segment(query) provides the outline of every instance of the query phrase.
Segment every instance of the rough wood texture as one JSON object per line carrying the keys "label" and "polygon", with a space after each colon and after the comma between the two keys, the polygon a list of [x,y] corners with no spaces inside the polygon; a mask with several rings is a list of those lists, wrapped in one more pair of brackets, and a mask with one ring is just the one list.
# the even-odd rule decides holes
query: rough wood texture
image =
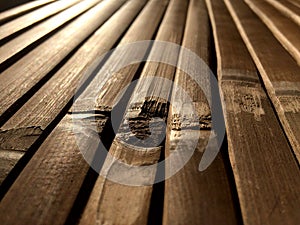
{"label": "rough wood texture", "polygon": [[4,63],[12,57],[37,41],[42,38],[50,34],[50,33],[66,24],[69,20],[70,21],[75,18],[100,2],[102,0],[85,0],[66,10],[54,16],[32,28],[26,32],[20,35],[8,42],[1,46],[0,51],[1,49],[0,58],[0,64]]}
{"label": "rough wood texture", "polygon": [[294,57],[300,67],[300,27],[298,26],[289,19],[283,15],[270,5],[264,1],[258,0],[245,0],[249,6],[260,18],[268,27],[274,35],[287,50],[290,54]]}
{"label": "rough wood texture", "polygon": [[[156,170],[156,166],[145,170],[147,176],[144,176],[140,173],[129,175],[131,170],[127,170],[115,161],[121,161],[126,163],[129,168],[133,166],[154,165],[159,161],[161,144],[142,148],[142,150],[131,144],[131,139],[133,134],[137,137],[147,139],[147,120],[156,117],[160,117],[165,121],[167,114],[167,104],[162,100],[152,97],[148,99],[141,98],[139,94],[148,89],[150,85],[154,85],[159,90],[166,91],[166,100],[172,88],[165,83],[159,84],[153,79],[148,83],[139,81],[128,104],[129,109],[126,113],[119,130],[108,153],[113,157],[107,158],[101,171],[102,176],[98,178],[88,203],[86,207],[80,224],[137,224],[135,225],[147,224],[148,213],[152,190],[152,184],[154,181]],[[170,3],[155,40],[166,41],[177,43],[181,42],[187,10],[187,1],[175,0]],[[173,80],[175,68],[161,63],[147,62],[140,77],[143,78],[150,76],[159,76]],[[112,176],[117,177],[128,176],[132,177],[134,183],[140,186],[128,186],[117,182],[106,176]],[[158,130],[156,134],[152,134],[155,140],[156,135],[160,135],[163,130]],[[159,53],[161,54],[170,54],[167,50]],[[150,54],[158,54],[151,50]],[[128,126],[131,126],[131,130],[128,130]],[[150,91],[149,96],[153,95]],[[146,107],[145,111],[141,110]],[[109,107],[113,106],[110,103]]]}
{"label": "rough wood texture", "polygon": [[[224,162],[224,158],[219,154],[213,163],[209,168],[201,172],[198,170],[199,164],[208,141],[211,130],[209,105],[204,94],[200,88],[191,77],[180,70],[176,70],[175,83],[188,93],[192,100],[197,114],[198,120],[197,129],[189,125],[193,125],[192,121],[187,127],[182,127],[187,121],[180,121],[185,115],[180,115],[170,107],[168,119],[168,126],[165,151],[165,157],[170,157],[170,154],[176,154],[173,163],[179,165],[186,153],[186,149],[190,148],[194,138],[198,144],[192,156],[180,171],[165,181],[165,192],[164,203],[163,224],[208,224],[225,224],[232,225],[237,223],[228,177],[226,173]],[[183,42],[182,46],[189,49],[198,54],[200,58],[208,64],[210,51],[209,44],[210,37],[209,22],[205,2],[201,0],[192,0],[190,2]],[[171,105],[175,105],[180,108],[184,106],[185,103],[182,98],[182,93],[173,89],[171,101]],[[193,63],[190,59],[184,58],[178,63],[184,63],[189,62],[190,67]],[[171,162],[166,164],[166,176],[171,166]],[[190,110],[186,109],[186,113]]]}
{"label": "rough wood texture", "polygon": [[278,10],[287,17],[294,21],[299,27],[300,25],[300,8],[296,6],[287,0],[264,0],[267,2],[277,9]]}
{"label": "rough wood texture", "polygon": [[218,64],[218,75],[221,80],[221,90],[224,104],[230,161],[232,166],[236,183],[242,214],[244,224],[248,225],[263,224],[296,224],[300,217],[298,205],[300,204],[300,196],[297,190],[300,182],[299,169],[288,143],[282,130],[267,96],[258,78],[254,64],[224,4],[221,0],[215,1],[207,1],[212,22],[216,44]]}
{"label": "rough wood texture", "polygon": [[67,56],[97,29],[101,25],[124,3],[124,0],[107,0],[97,5],[81,16],[76,19],[62,30],[57,33],[29,53],[3,72],[0,77],[0,90],[2,94],[0,98],[1,104],[0,109],[0,121],[4,119],[1,116],[8,110],[17,106],[16,105],[20,104],[20,99],[34,87],[39,88],[35,86],[43,79],[46,79],[48,73],[52,70]]}
{"label": "rough wood texture", "polygon": [[71,0],[69,1],[57,1],[43,7],[25,15],[5,24],[1,27],[0,40],[1,40],[13,34],[42,20],[61,11],[62,11],[80,1],[78,0]]}
{"label": "rough wood texture", "polygon": [[[89,166],[83,158],[78,147],[77,139],[75,137],[73,128],[74,121],[69,113],[63,119],[56,127],[31,160],[15,182],[0,204],[1,211],[0,216],[1,224],[13,224],[22,222],[26,224],[64,224],[78,194],[80,188],[87,173]],[[151,1],[145,8],[137,18],[121,41],[121,43],[134,42],[134,41],[151,39],[163,14],[166,4],[160,1]],[[120,19],[124,24],[129,16],[127,10],[134,6],[136,7],[143,3],[139,0],[130,2],[122,8],[104,25],[99,29],[95,35],[86,44],[87,47],[93,46],[92,42],[102,43],[103,49],[89,49],[91,54],[109,49],[109,46],[103,43],[102,38],[111,43],[109,39],[121,32],[125,27],[121,28]],[[87,149],[95,149],[98,144],[98,135],[103,135],[103,130],[109,118],[104,114],[97,113],[96,118],[87,112],[86,114],[82,113],[79,121],[81,126],[86,125],[87,129],[78,130],[77,136],[82,134],[84,141],[81,146],[86,146]],[[97,131],[88,129],[89,124],[97,122]],[[85,71],[82,70],[75,70],[73,75],[78,76]],[[80,50],[74,56],[74,58],[80,59],[79,54],[86,51]],[[8,212],[15,212],[17,216],[8,216]],[[147,31],[139,29],[148,24]],[[77,61],[78,66],[81,67],[82,61]],[[127,75],[133,77],[134,73]],[[89,60],[94,60],[92,56]],[[126,75],[122,78],[126,80]],[[31,204],[27,205],[30,200]]]}
{"label": "rough wood texture", "polygon": [[300,162],[300,109],[299,105],[300,97],[300,75],[300,68],[295,61],[280,44],[268,29],[247,6],[245,2],[239,2],[235,0],[224,0],[250,53],[258,69],[263,80],[269,96],[270,97],[289,140],[297,157]]}
{"label": "rough wood texture", "polygon": [[29,2],[24,4],[5,11],[0,13],[0,24],[4,24],[3,23],[8,21],[33,10],[38,8],[49,3],[53,2],[55,0],[38,0],[40,1],[35,1]]}
{"label": "rough wood texture", "polygon": [[[114,15],[76,52],[60,70],[59,69],[44,86],[36,92],[34,96],[27,101],[22,108],[15,113],[1,128],[0,139],[1,137],[1,145],[0,150],[11,151],[15,164],[18,160],[14,153],[15,151],[19,151],[19,156],[26,152],[36,141],[42,133],[57,116],[74,95],[80,81],[96,57],[100,56],[113,46],[118,39],[130,24],[145,2],[136,0],[131,4],[127,5]],[[8,167],[6,171],[1,171],[0,181],[2,181],[10,170]],[[100,48],[95,48],[95,46],[103,46]],[[3,158],[7,162],[7,157]]]}

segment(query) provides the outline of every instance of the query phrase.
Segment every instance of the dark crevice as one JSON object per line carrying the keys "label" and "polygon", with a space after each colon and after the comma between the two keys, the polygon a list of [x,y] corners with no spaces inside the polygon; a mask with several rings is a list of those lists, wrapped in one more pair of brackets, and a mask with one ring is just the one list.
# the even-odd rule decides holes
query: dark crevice
{"label": "dark crevice", "polygon": [[[230,161],[229,156],[228,148],[227,135],[225,134],[222,145],[220,151],[226,172],[230,188],[233,203],[235,215],[237,223],[242,225],[243,223],[241,209],[236,186],[234,175]],[[218,65],[217,62],[216,50],[215,45],[212,27],[211,22],[209,23],[210,31],[210,47],[209,45],[210,53],[210,58],[209,62],[210,64],[210,68],[215,76],[216,79],[218,79],[217,72]],[[213,110],[222,110],[222,107],[220,97],[220,93],[218,93],[218,99],[212,99],[212,104]],[[224,116],[220,122],[221,122],[225,124]],[[222,111],[220,113],[223,115]],[[215,91],[217,90],[213,90],[211,91]]]}
{"label": "dark crevice", "polygon": [[[50,3],[47,3],[43,5],[36,6],[23,11],[15,15],[12,15],[0,21],[0,25],[1,25],[10,21],[17,18],[18,17],[20,17],[26,14],[38,9],[43,7],[53,2],[48,2]],[[8,9],[4,9],[3,12],[6,10],[10,10]],[[15,6],[13,7],[19,6],[19,4]],[[0,7],[1,9],[1,5]]]}
{"label": "dark crevice", "polygon": [[4,196],[17,178],[22,171],[28,163],[38,149],[49,135],[53,129],[54,129],[64,116],[67,112],[70,107],[71,107],[73,100],[72,100],[68,102],[68,103],[57,116],[42,133],[26,152],[22,158],[21,156],[21,158],[10,172],[3,182],[0,187],[0,201]]}
{"label": "dark crevice", "polygon": [[[97,31],[99,27],[96,29],[89,35],[83,40],[69,53],[49,72],[43,77],[28,91],[22,96],[18,99],[1,115],[0,116],[0,127],[9,120],[9,118],[13,116],[28,100],[58,71],[60,70],[62,66],[68,62],[68,61],[89,38]],[[103,62],[99,65],[101,66],[103,65],[108,56],[103,59]]]}
{"label": "dark crevice", "polygon": [[[300,163],[299,165],[298,160],[295,152],[293,148],[290,140],[287,134],[287,132],[285,132],[285,127],[284,129],[282,122],[281,124],[281,120],[279,116],[279,112],[277,111],[273,101],[272,100],[271,96],[270,96],[268,91],[263,80],[261,75],[258,69],[256,68],[259,79],[262,87],[267,97],[268,102],[269,100],[270,106],[271,106],[277,121],[284,136],[285,137],[288,144],[290,148],[290,150],[296,163],[298,166],[299,169],[300,167]],[[254,64],[256,65],[255,62]]]}
{"label": "dark crevice", "polygon": [[229,182],[230,188],[233,204],[235,211],[235,215],[237,223],[238,224],[243,225],[243,221],[242,216],[240,204],[236,185],[233,171],[231,165],[229,156],[228,147],[227,136],[225,136],[224,139],[224,141],[221,147],[221,151],[222,161],[223,161],[227,176]]}
{"label": "dark crevice", "polygon": [[[90,8],[85,10],[81,13],[58,27],[46,34],[44,36],[30,44],[20,51],[2,63],[0,65],[0,73],[2,72],[19,60],[31,51],[50,38],[57,33],[62,30],[71,23],[79,17],[90,9]],[[32,27],[37,26],[42,23],[47,19],[49,19],[49,17],[47,17],[47,18],[27,27],[1,40],[0,41],[0,46],[1,46],[25,32],[31,29]],[[52,17],[56,15],[58,15],[57,14],[50,16]],[[89,37],[91,36],[90,34]]]}
{"label": "dark crevice", "polygon": [[[151,197],[149,210],[148,219],[147,225],[161,225],[163,221],[164,197],[165,181],[160,181],[162,182],[156,183],[153,185],[153,189]],[[165,176],[165,163],[162,163],[162,166],[160,167],[159,174],[160,175],[156,174],[155,180],[160,179]],[[162,162],[165,158],[165,150],[166,149],[162,148],[160,157],[159,162]],[[163,144],[166,141],[164,140]]]}
{"label": "dark crevice", "polygon": [[8,0],[3,0],[1,1],[0,2],[0,12],[2,12],[6,10],[10,9],[14,7],[16,7],[22,4],[24,4],[32,0],[12,0],[6,1]]}

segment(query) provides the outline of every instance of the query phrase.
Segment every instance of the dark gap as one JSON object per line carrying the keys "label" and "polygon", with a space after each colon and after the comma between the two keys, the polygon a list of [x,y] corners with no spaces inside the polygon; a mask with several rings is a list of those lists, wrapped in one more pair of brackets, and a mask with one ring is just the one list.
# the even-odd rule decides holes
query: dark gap
{"label": "dark gap", "polygon": [[[4,45],[5,44],[11,40],[15,38],[23,33],[24,33],[32,28],[37,26],[49,19],[70,8],[75,5],[72,5],[67,8],[56,13],[38,21],[37,21],[30,25],[26,27],[25,27],[18,31],[6,37],[1,40],[0,41],[0,46]],[[75,19],[81,15],[88,10],[85,10],[74,18],[61,25],[57,28],[50,32],[49,34],[54,31],[57,30],[62,29],[59,27],[62,27],[66,25],[70,22]],[[47,33],[46,36],[48,35]]]}
{"label": "dark gap", "polygon": [[1,21],[0,20],[0,25],[1,25],[10,21],[17,18],[18,17],[20,17],[26,14],[38,9],[43,7],[49,4],[51,2],[47,3],[46,4],[33,7],[19,13],[15,15],[12,15],[6,18]]}
{"label": "dark gap", "polygon": [[[66,105],[51,123],[46,128],[39,137],[34,143],[26,152],[23,157],[19,160],[15,166],[10,172],[0,186],[0,201],[4,196],[17,178],[22,171],[35,153],[55,127],[68,112],[72,105],[74,100],[73,96]],[[13,115],[9,113],[15,113],[26,101],[28,99],[44,84],[60,69],[63,64],[67,62],[70,58],[81,46],[81,45],[97,31],[97,29],[86,38],[74,49],[54,68],[44,77],[26,93],[11,106],[0,118],[0,127]],[[100,65],[103,65],[108,56],[103,59]]]}
{"label": "dark gap", "polygon": [[[298,160],[294,150],[292,146],[288,136],[287,133],[286,133],[277,111],[271,98],[269,94],[269,93],[266,88],[263,80],[259,71],[256,66],[256,68],[256,69],[261,85],[263,89],[266,94],[268,100],[271,106],[275,116],[278,122],[282,132],[284,135],[290,148],[290,150],[296,163],[298,166],[299,169],[300,167],[300,163],[299,165]],[[254,63],[255,67],[256,65],[254,61]]]}
{"label": "dark gap", "polygon": [[[153,189],[151,197],[149,210],[148,219],[147,225],[161,225],[163,221],[164,197],[165,181],[160,181],[162,182],[156,183],[153,185]],[[161,152],[159,162],[162,162],[165,158],[165,151],[164,146],[161,150]],[[160,173],[164,172],[163,173],[163,176],[165,176],[165,163],[163,162],[164,167],[162,165],[163,170],[160,170]],[[157,181],[158,175],[156,173],[155,181],[156,179]],[[161,178],[162,174],[161,174],[159,175],[159,179]],[[165,142],[165,141],[166,140],[162,141]]]}
{"label": "dark gap", "polygon": [[8,0],[10,1],[6,0],[2,0],[1,2],[0,0],[0,12],[3,12],[4,11],[20,5],[23,4],[27,3],[28,2],[32,0]]}
{"label": "dark gap", "polygon": [[[0,114],[0,127],[4,124],[25,104],[27,100],[33,96],[58,70],[60,70],[63,65],[69,60],[84,43],[99,29],[99,27],[95,30],[89,35],[81,42],[69,53],[49,72],[43,77],[27,92],[13,103],[1,116]],[[106,21],[105,21],[99,26],[101,27]],[[104,59],[107,60],[106,56]]]}
{"label": "dark gap", "polygon": [[51,122],[37,139],[21,158],[10,172],[3,182],[0,187],[0,202],[4,196],[17,178],[22,171],[39,148],[52,131],[65,115],[71,106],[73,102],[72,98],[66,105],[52,122]]}
{"label": "dark gap", "polygon": [[[225,169],[228,180],[228,182],[230,186],[230,190],[232,198],[235,214],[236,219],[237,223],[242,225],[244,223],[243,222],[238,194],[234,177],[234,174],[231,165],[228,152],[228,148],[227,135],[226,132],[221,146],[220,152]],[[209,47],[210,51],[210,68],[212,71],[216,79],[218,79],[217,70],[218,65],[217,62],[216,50],[215,45],[213,31],[212,27],[211,22],[209,22],[210,34],[210,43]],[[215,109],[216,111],[216,107],[218,107],[222,109],[222,107],[220,99],[212,99],[213,105],[212,105]],[[221,122],[225,124],[225,122],[224,117],[223,117]],[[220,93],[218,93],[218,98],[220,97]],[[215,102],[219,103],[216,106]],[[222,115],[224,114],[221,111]],[[211,90],[214,91],[216,90]]]}
{"label": "dark gap", "polygon": [[[100,157],[104,154],[101,154],[102,149],[99,147],[96,152],[92,163],[95,168],[90,168],[76,199],[65,223],[65,225],[78,224],[80,221],[81,216],[85,208],[96,181],[99,173],[104,163],[106,158]],[[109,119],[103,130],[102,134],[100,136],[102,142],[105,148],[109,150],[112,144],[116,134],[112,126],[111,116],[109,116]],[[108,54],[106,54],[103,60],[97,65],[92,74],[84,83],[79,89],[75,96],[79,96],[84,90],[92,81],[97,73],[106,62],[113,52],[113,51]],[[127,105],[130,99],[132,93],[136,85],[132,85],[132,87],[127,89],[122,97],[119,102],[122,102],[122,105]],[[130,24],[125,31],[121,34],[119,38],[113,46],[112,49],[116,48],[119,44],[125,34],[135,20],[139,14],[138,12]],[[133,80],[137,79],[140,75],[145,64],[141,62],[134,76]],[[116,127],[120,126],[122,119],[116,123]],[[149,47],[145,57],[149,55],[150,47]],[[97,111],[93,111],[93,113],[97,113]],[[126,109],[119,109],[124,111]],[[102,111],[98,113],[102,114]]]}
{"label": "dark gap", "polygon": [[221,151],[220,151],[224,165],[227,176],[229,182],[230,188],[233,204],[235,211],[235,213],[237,224],[239,224],[243,225],[243,221],[242,217],[240,204],[238,194],[234,177],[234,174],[231,166],[230,161],[228,150],[228,148],[227,135],[225,135],[223,143],[221,147]]}
{"label": "dark gap", "polygon": [[[31,51],[47,40],[60,31],[79,17],[83,14],[89,10],[89,8],[81,13],[77,16],[61,25],[57,28],[51,31],[39,39],[35,41],[8,59],[2,63],[0,65],[0,73],[4,71],[6,69],[11,66],[17,61],[19,60]],[[49,17],[43,20],[38,22],[15,33],[1,40],[0,41],[0,46],[4,45],[5,44],[9,41],[15,38],[25,32],[29,30],[34,26],[37,26],[43,22],[47,19],[49,19]],[[52,17],[56,15],[58,14],[51,16]]]}
{"label": "dark gap", "polygon": [[[96,152],[95,157],[95,161],[97,158],[97,164],[98,168],[92,168],[90,167],[84,180],[72,207],[68,216],[66,220],[65,225],[69,225],[78,224],[80,220],[82,214],[85,208],[96,181],[99,175],[99,171],[100,171],[104,163],[105,159],[105,157],[98,157],[98,153],[103,150],[99,146]],[[103,131],[100,135],[101,140],[104,145],[106,149],[109,149],[112,143],[115,136],[110,121],[108,121],[108,122],[104,127]],[[101,156],[104,154],[100,154]],[[91,164],[95,165],[95,163]]]}

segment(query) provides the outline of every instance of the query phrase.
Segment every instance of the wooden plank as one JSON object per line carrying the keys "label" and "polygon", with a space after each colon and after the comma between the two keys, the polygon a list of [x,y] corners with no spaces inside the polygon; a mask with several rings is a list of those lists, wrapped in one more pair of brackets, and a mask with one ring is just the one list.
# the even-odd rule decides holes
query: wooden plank
{"label": "wooden plank", "polygon": [[[168,157],[174,153],[175,148],[179,153],[174,156],[172,163],[180,164],[187,149],[192,148],[193,143],[198,143],[194,152],[189,160],[180,171],[165,181],[165,190],[163,220],[163,224],[231,224],[229,225],[238,224],[238,222],[233,201],[232,192],[229,182],[228,175],[225,169],[224,160],[220,153],[210,167],[201,173],[198,169],[201,158],[208,142],[211,131],[210,116],[210,110],[205,95],[192,78],[181,70],[177,70],[174,83],[188,93],[192,100],[198,119],[195,127],[200,127],[198,130],[193,127],[183,127],[184,122],[180,121],[183,115],[178,115],[172,106],[170,107],[168,119],[168,127],[165,151],[165,156]],[[209,22],[205,4],[205,1],[192,0],[190,3],[183,42],[182,46],[189,49],[197,54],[204,61],[209,64],[210,47],[209,49],[210,35]],[[171,101],[171,105],[184,108],[185,101],[183,101],[181,91],[173,89]],[[187,61],[189,66],[194,65],[191,59],[184,58],[180,61],[183,65],[179,68],[185,67]],[[171,167],[171,163],[166,163],[166,175]],[[195,124],[192,120],[189,125]]]}
{"label": "wooden plank", "polygon": [[[147,76],[152,76],[161,77],[173,80],[175,68],[166,64],[151,62],[146,62],[145,66],[141,74],[141,78],[149,78],[150,82],[146,83],[143,79],[139,80],[128,105],[129,109],[125,114],[124,119],[109,151],[110,157],[106,159],[101,170],[101,175],[97,180],[82,217],[80,224],[94,224],[98,223],[103,224],[147,224],[148,215],[152,190],[152,184],[154,181],[156,170],[156,166],[144,169],[147,176],[143,176],[139,173],[130,175],[130,170],[126,167],[121,166],[117,161],[125,162],[129,166],[155,165],[159,161],[161,145],[157,146],[139,147],[127,144],[133,133],[140,138],[147,136],[147,116],[140,114],[143,107],[147,107],[145,113],[152,117],[161,117],[164,121],[167,116],[167,104],[165,99],[158,99],[152,96],[153,94],[149,88],[152,85],[156,87],[158,92],[165,90],[167,100],[172,88],[166,83],[155,83],[156,81]],[[174,43],[180,43],[182,38],[187,10],[187,1],[173,0],[170,3],[155,40],[166,41],[170,41]],[[116,176],[113,178],[132,178],[134,186],[128,185],[127,180],[122,180],[126,183],[122,184],[106,176]],[[139,93],[149,90],[149,99],[144,99]],[[166,48],[166,51],[158,52],[169,58],[171,53]],[[157,136],[161,135],[162,130],[158,129],[158,133],[154,134],[154,141]],[[132,130],[128,131],[128,123],[132,124]],[[110,102],[108,108],[112,107],[114,103]],[[152,50],[149,54],[158,54]]]}
{"label": "wooden plank", "polygon": [[57,1],[43,7],[25,15],[5,24],[1,27],[0,40],[4,39],[17,32],[38,22],[48,17],[66,9],[67,8],[79,2],[79,0],[72,0],[70,1]]}
{"label": "wooden plank", "polygon": [[291,20],[284,16],[273,7],[267,3],[263,1],[257,0],[250,1],[248,0],[244,0],[249,6],[260,18],[268,27],[279,41],[295,59],[300,66],[300,27],[295,24]]}
{"label": "wooden plank", "polygon": [[288,0],[288,1],[297,7],[300,8],[300,1],[298,0]]}
{"label": "wooden plank", "polygon": [[[78,136],[76,137],[73,129],[74,121],[71,114],[67,114],[59,123],[26,166],[18,178],[0,203],[0,218],[1,224],[15,224],[14,218],[20,224],[35,224],[39,221],[47,225],[65,224],[66,219],[69,214],[90,167],[85,161],[78,146]],[[152,0],[146,6],[130,27],[126,34],[122,39],[121,43],[125,43],[151,39],[158,25],[163,14],[166,3],[159,0]],[[77,135],[86,135],[90,138],[85,140],[80,144],[88,149],[95,149],[98,145],[98,135],[105,136],[103,130],[109,119],[106,113],[101,115],[99,112],[94,119],[90,113],[82,113],[79,121],[83,127],[86,124],[87,129],[78,131]],[[127,16],[129,6],[124,6],[122,14],[120,9],[107,23],[105,30],[102,26],[95,35],[97,37],[89,39],[90,45],[92,45],[92,40],[97,38],[103,48],[93,48],[92,51],[99,54],[109,48],[109,46],[100,41],[104,38],[110,43],[114,33],[121,32],[120,21],[124,20]],[[73,76],[78,76],[89,68],[87,67],[76,72],[76,66],[74,66]],[[89,130],[89,124],[97,122],[98,127],[97,131]],[[142,4],[140,0],[134,2],[136,3],[129,2],[130,5]],[[136,70],[131,73],[127,66],[129,76],[133,77]],[[127,78],[125,73],[122,78],[125,82]],[[80,58],[78,54],[77,59],[83,60],[84,57]],[[82,61],[77,61],[79,67]],[[140,28],[147,26],[146,30]],[[118,13],[124,17],[117,16]],[[114,84],[110,84],[111,88]],[[80,215],[72,215],[76,217]]]}
{"label": "wooden plank", "polygon": [[234,0],[229,1],[225,0],[226,4],[251,55],[256,64],[268,93],[268,95],[272,101],[287,136],[297,158],[300,162],[300,109],[299,105],[300,93],[300,72],[300,68],[292,57],[289,55],[272,34],[247,6],[245,3],[238,3]]}
{"label": "wooden plank", "polygon": [[[106,50],[111,48],[130,24],[145,2],[141,1],[140,3],[133,1],[133,3],[127,5],[114,15],[74,54],[62,68],[55,73],[51,79],[28,100],[1,128],[1,145],[0,150],[11,151],[13,152],[18,151],[23,153],[19,158],[13,157],[15,164],[22,156],[37,140],[43,132],[58,115],[71,99],[74,95],[79,83],[86,71],[94,60],[106,52]],[[36,128],[33,136],[32,132],[33,128]],[[95,45],[103,47],[101,48],[95,48]],[[6,173],[8,173],[10,168],[7,168]],[[6,177],[1,177],[0,180],[1,181]],[[123,21],[117,23],[115,21]]]}
{"label": "wooden plank", "polygon": [[296,6],[287,0],[264,0],[266,1],[278,10],[287,17],[294,21],[299,27],[300,25],[300,8]]}
{"label": "wooden plank", "polygon": [[0,85],[1,95],[0,99],[1,103],[0,110],[0,123],[3,123],[4,118],[10,117],[10,111],[14,108],[19,108],[16,105],[20,104],[20,99],[33,88],[38,89],[37,84],[43,79],[47,79],[47,74],[57,66],[61,61],[87,38],[101,25],[120,7],[125,0],[107,0],[100,3],[81,16],[76,19],[62,30],[57,33],[30,52],[2,73],[0,77]]}
{"label": "wooden plank", "polygon": [[61,27],[69,21],[75,18],[100,2],[102,0],[85,0],[78,4],[77,4],[70,8],[54,16],[38,25],[37,26],[18,36],[12,40],[6,43],[0,47],[1,52],[0,53],[0,64],[4,63],[12,57],[37,41],[42,38],[48,35],[55,30]]}
{"label": "wooden plank", "polygon": [[42,6],[50,3],[54,1],[55,0],[38,0],[40,1],[35,1],[29,2],[13,8],[0,13],[0,24],[2,24],[8,21],[24,14],[38,8]]}
{"label": "wooden plank", "polygon": [[[299,193],[300,173],[298,165],[293,155],[288,142],[277,120],[276,115],[262,86],[259,81],[256,69],[248,52],[223,2],[215,1],[207,1],[213,27],[216,44],[218,64],[218,75],[221,80],[221,91],[225,112],[226,126],[228,138],[229,155],[236,183],[243,219],[244,225],[265,224],[296,224],[299,220],[299,211],[300,197]],[[239,11],[244,10],[244,7],[238,7]],[[248,19],[253,17],[247,15]]]}

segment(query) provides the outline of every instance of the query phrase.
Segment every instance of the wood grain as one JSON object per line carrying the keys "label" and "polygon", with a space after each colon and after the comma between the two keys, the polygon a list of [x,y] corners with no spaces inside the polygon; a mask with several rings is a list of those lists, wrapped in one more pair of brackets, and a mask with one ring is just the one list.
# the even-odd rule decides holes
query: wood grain
{"label": "wood grain", "polygon": [[102,0],[85,0],[66,10],[54,16],[32,28],[26,32],[18,36],[0,47],[1,52],[0,55],[0,64],[4,63],[17,54],[39,40],[48,35],[52,32],[66,24],[70,21],[86,11],[94,6]]}
{"label": "wood grain", "polygon": [[42,6],[50,3],[54,1],[55,0],[38,0],[40,1],[35,1],[29,2],[13,8],[0,13],[0,24],[2,24],[6,22],[24,14],[38,8]]}
{"label": "wood grain", "polygon": [[[72,120],[72,115],[67,113],[36,153],[5,196],[0,205],[1,211],[0,215],[1,224],[23,224],[39,224],[64,224],[67,217],[72,207],[87,173],[89,166],[82,157],[78,144],[78,136],[76,138],[73,128],[77,120]],[[159,0],[149,2],[122,39],[121,43],[125,43],[151,39],[156,29],[163,14],[166,3]],[[109,43],[113,41],[109,39],[117,35],[125,27],[121,28],[120,20],[125,22],[131,7],[140,5],[143,3],[139,0],[129,2],[122,8],[104,25],[99,29],[95,35],[89,39],[87,47],[94,46],[96,40],[100,43],[103,49],[84,49],[92,54],[109,49],[109,46],[103,43],[102,38]],[[92,150],[96,148],[99,142],[98,135],[102,136],[108,121],[107,113],[102,114],[98,113],[95,118],[89,113],[81,113],[81,117],[78,121],[81,127],[86,125],[86,129],[80,130],[75,130],[84,140],[80,145]],[[84,70],[74,70],[72,76],[79,76]],[[90,130],[89,128],[91,123],[97,123],[97,130]],[[83,60],[78,52],[73,57]],[[148,24],[147,30],[139,29]],[[76,61],[80,68],[83,61]],[[92,56],[89,60],[95,60]],[[126,81],[126,75],[122,78]],[[127,74],[133,77],[134,74]],[[28,200],[32,203],[28,205]],[[12,213],[16,213],[15,217]]]}
{"label": "wood grain", "polygon": [[48,80],[51,75],[47,74],[52,70],[66,57],[98,28],[125,2],[122,0],[113,0],[111,1],[105,1],[100,3],[81,16],[76,19],[63,29],[44,42],[3,72],[0,77],[0,85],[1,95],[0,99],[1,103],[0,110],[0,121],[3,120],[3,114],[5,113],[10,115],[9,112],[13,107],[19,107],[18,101],[34,87],[37,89],[36,85],[48,76]]}
{"label": "wood grain", "polygon": [[[136,15],[145,3],[145,1],[132,1],[132,3],[126,5],[118,12],[114,15],[75,53],[61,69],[57,71],[45,85],[35,93],[35,95],[26,102],[23,107],[14,114],[1,128],[1,145],[0,150],[11,151],[15,164],[20,158],[14,157],[17,150],[21,156],[36,142],[42,133],[58,115],[71,99],[74,95],[79,84],[84,75],[96,57],[100,56],[113,46],[133,20]],[[5,178],[10,169],[8,166],[7,169],[2,172],[1,181]],[[2,160],[7,161],[7,156]],[[101,48],[95,48],[95,46],[101,46]],[[35,130],[34,135],[32,134],[32,130]]]}
{"label": "wood grain", "polygon": [[0,40],[1,40],[13,34],[42,20],[61,11],[62,11],[71,6],[79,2],[79,0],[72,0],[70,1],[57,1],[43,7],[25,15],[5,24],[1,27]]}
{"label": "wood grain", "polygon": [[[128,110],[125,114],[124,119],[109,151],[110,156],[105,161],[101,171],[102,175],[98,178],[82,217],[80,224],[147,224],[148,215],[152,190],[152,184],[155,178],[156,167],[146,167],[144,172],[142,168],[143,165],[155,165],[159,159],[161,146],[159,142],[157,147],[154,144],[147,147],[139,147],[131,144],[132,133],[141,139],[147,139],[156,140],[157,136],[161,135],[164,131],[158,128],[159,125],[155,127],[157,132],[150,137],[147,136],[147,122],[149,118],[159,117],[164,121],[167,116],[167,105],[163,99],[152,98],[153,92],[148,88],[152,85],[157,87],[156,91],[162,90],[166,92],[166,100],[172,88],[165,83],[156,83],[155,79],[150,79],[149,83],[139,80],[128,104]],[[170,41],[174,43],[180,43],[183,33],[188,5],[186,1],[173,0],[170,3],[155,40],[166,41]],[[162,63],[146,62],[145,66],[141,74],[141,79],[150,76],[157,76],[167,78],[173,80],[175,68]],[[137,173],[131,174],[130,166],[140,166],[142,173]],[[149,91],[149,98],[145,99],[139,94],[147,90]],[[166,50],[159,53],[169,57],[171,53]],[[132,182],[135,186],[128,185],[129,180],[133,180]],[[124,162],[127,166],[121,166],[119,161]],[[122,184],[117,182],[118,178],[122,180]],[[149,54],[158,54],[152,50]],[[128,124],[132,127],[128,131]],[[148,175],[143,177],[143,172]],[[112,107],[111,103],[108,108]]]}
{"label": "wood grain", "polygon": [[300,67],[300,27],[298,26],[289,19],[284,16],[269,4],[263,1],[255,0],[252,1],[246,0],[245,1],[249,6],[260,18],[268,27],[272,32],[273,34],[294,58],[297,62]]}
{"label": "wood grain", "polygon": [[277,9],[278,10],[284,15],[289,18],[299,26],[300,26],[300,8],[294,5],[290,2],[287,0],[264,0],[267,2]]}
{"label": "wood grain", "polygon": [[244,224],[296,224],[299,219],[299,208],[296,206],[300,204],[299,185],[300,179],[298,165],[294,157],[274,111],[264,90],[260,83],[255,66],[236,28],[232,19],[223,2],[219,1],[207,1],[213,27],[216,44],[218,67],[218,75],[221,82],[220,84],[228,138],[229,155],[237,188],[242,214]]}
{"label": "wood grain", "polygon": [[[209,168],[201,172],[198,169],[201,158],[208,142],[211,131],[211,115],[209,106],[205,96],[201,89],[189,75],[178,69],[176,73],[174,84],[180,86],[192,99],[198,119],[196,125],[197,129],[193,126],[194,122],[187,123],[186,118],[183,122],[184,115],[181,115],[170,107],[168,119],[168,127],[165,150],[165,156],[169,158],[171,154],[175,154],[174,158],[170,163],[166,163],[166,174],[167,176],[173,163],[179,165],[185,156],[187,149],[193,148],[192,143],[198,143],[194,152],[189,160],[180,171],[165,181],[165,192],[163,218],[163,224],[228,224],[232,225],[238,223],[237,219],[230,186],[228,176],[225,169],[224,160],[220,153]],[[183,42],[182,46],[189,49],[197,54],[207,65],[209,62],[209,57],[211,48],[209,47],[210,37],[209,21],[204,0],[192,0],[190,2]],[[186,103],[182,98],[184,98],[180,90],[173,89],[171,101],[171,105],[175,105],[179,108],[184,107]],[[189,62],[188,67],[195,64],[188,58],[182,58],[179,64],[180,68],[187,66],[186,63]],[[187,108],[184,113],[191,113]],[[188,124],[185,128],[183,124]]]}
{"label": "wood grain", "polygon": [[226,4],[251,55],[259,71],[270,98],[274,106],[288,138],[293,148],[295,154],[299,163],[300,159],[300,132],[299,128],[300,124],[299,96],[300,90],[300,68],[291,56],[280,44],[273,35],[246,5],[245,3],[231,0],[232,1],[225,0]]}

